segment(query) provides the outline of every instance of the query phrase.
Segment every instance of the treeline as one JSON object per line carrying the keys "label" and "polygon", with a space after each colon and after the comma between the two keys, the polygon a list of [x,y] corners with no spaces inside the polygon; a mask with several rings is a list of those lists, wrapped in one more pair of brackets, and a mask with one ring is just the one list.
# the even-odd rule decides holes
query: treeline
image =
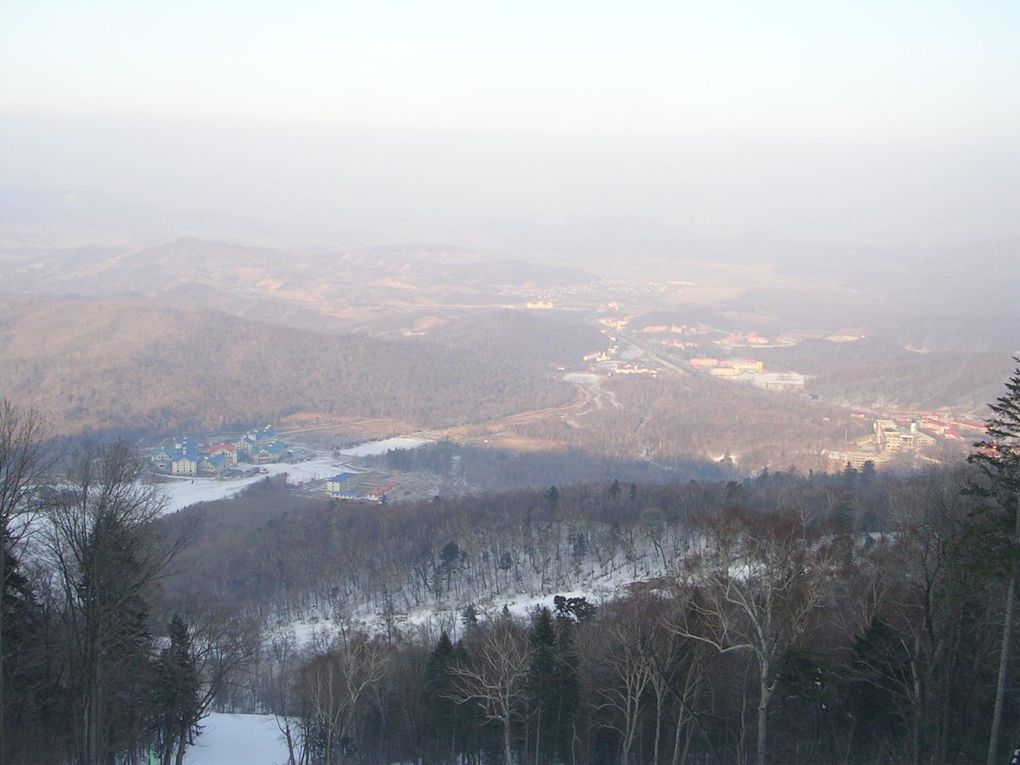
{"label": "treeline", "polygon": [[427,471],[441,476],[444,495],[466,492],[488,492],[515,488],[612,481],[647,483],[675,481],[679,477],[701,481],[717,481],[738,477],[730,464],[702,459],[677,459],[667,463],[619,459],[575,449],[562,451],[522,452],[442,441],[414,449],[392,450],[383,455],[367,458],[365,463],[399,471]]}
{"label": "treeline", "polygon": [[0,548],[2,604],[0,611],[0,763],[103,765],[153,763],[180,765],[215,697],[258,650],[257,632],[243,621],[213,609],[207,601],[179,613],[162,612],[159,583],[168,565],[188,541],[187,529],[168,537],[153,522],[163,509],[157,488],[142,483],[143,468],[123,444],[83,447],[65,458],[67,469],[53,480],[55,454],[44,445],[38,417],[0,400],[0,524],[4,531]]}
{"label": "treeline", "polygon": [[211,596],[238,601],[269,621],[341,615],[374,621],[389,612],[399,619],[422,609],[448,610],[469,603],[506,602],[545,593],[578,589],[611,590],[621,582],[663,575],[692,549],[690,518],[702,512],[718,512],[732,503],[760,510],[779,510],[794,501],[809,518],[838,519],[843,531],[860,533],[885,530],[889,489],[898,479],[862,475],[860,479],[768,471],[744,482],[680,482],[653,484],[614,481],[502,492],[390,505],[312,498],[290,492],[282,481],[263,481],[235,499],[197,506],[162,520],[170,529],[202,514],[206,519],[201,536],[178,559],[178,572],[165,585],[170,595]]}
{"label": "treeline", "polygon": [[[984,761],[994,703],[1008,559],[1003,552],[1002,517],[962,490],[972,478],[956,473],[932,473],[901,481],[872,477],[829,506],[809,483],[765,476],[758,483],[709,489],[707,504],[686,514],[687,552],[671,559],[668,574],[633,585],[618,598],[597,605],[582,597],[548,599],[527,616],[466,606],[457,625],[366,633],[344,618],[333,633],[321,632],[303,652],[282,635],[274,642],[274,662],[260,675],[259,702],[281,716],[296,761],[319,763],[371,762],[502,763],[909,763],[931,765]],[[1001,743],[1010,750],[1020,735],[1016,662],[1008,663]],[[858,511],[865,506],[881,513],[867,523]],[[847,474],[856,485],[865,477]]]}

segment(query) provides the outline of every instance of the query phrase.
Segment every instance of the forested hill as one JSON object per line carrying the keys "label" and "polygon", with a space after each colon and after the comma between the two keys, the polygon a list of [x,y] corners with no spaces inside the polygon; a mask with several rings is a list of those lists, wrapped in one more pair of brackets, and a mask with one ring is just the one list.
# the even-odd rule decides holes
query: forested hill
{"label": "forested hill", "polygon": [[[223,694],[227,708],[269,710],[292,720],[297,749],[318,751],[343,737],[369,763],[464,760],[523,762],[653,763],[657,762],[846,764],[977,761],[987,745],[987,716],[994,693],[996,635],[1005,585],[993,553],[997,526],[962,489],[961,475],[946,471],[906,477],[850,471],[837,477],[766,474],[739,483],[589,484],[391,507],[294,499],[268,481],[237,500],[206,507],[202,538],[174,564],[178,573],[165,583],[170,602],[225,599],[267,625],[267,647],[253,687]],[[202,509],[164,518],[170,537]],[[317,626],[296,641],[289,621],[304,618]]]}
{"label": "forested hill", "polygon": [[861,406],[878,404],[930,409],[949,407],[983,413],[985,403],[999,394],[1002,381],[1013,367],[1009,349],[975,351],[947,350],[928,352],[912,351],[882,338],[870,337],[853,342],[834,342],[823,339],[809,339],[787,348],[758,349],[755,353],[769,368],[801,372],[810,376],[809,389],[837,402]]}
{"label": "forested hill", "polygon": [[571,398],[571,387],[554,379],[542,364],[508,358],[496,347],[471,350],[445,348],[425,341],[384,341],[358,336],[336,336],[248,321],[213,312],[105,302],[13,300],[0,304],[0,391],[10,398],[32,404],[49,413],[54,430],[69,432],[92,428],[164,431],[187,427],[216,427],[274,419],[295,412],[319,413],[335,417],[386,417],[414,425],[432,426],[472,421],[565,402]]}
{"label": "forested hill", "polygon": [[521,311],[504,310],[456,320],[440,326],[426,334],[428,340],[450,348],[472,351],[497,348],[502,356],[533,365],[559,365],[577,363],[586,353],[604,348],[607,340],[592,326],[564,319],[536,315]]}
{"label": "forested hill", "polygon": [[[69,745],[84,753],[73,762],[135,762],[154,751],[185,753],[207,710],[275,714],[297,763],[583,762],[598,765],[677,762],[815,765],[978,762],[987,748],[1012,535],[1012,519],[964,488],[981,474],[969,467],[903,476],[850,469],[836,476],[765,472],[740,482],[592,483],[399,505],[319,500],[267,479],[238,498],[162,516],[154,485],[140,481],[142,466],[121,444],[79,448],[59,485],[26,484],[47,510],[40,538],[10,557],[8,643],[9,762],[65,763]],[[116,721],[94,741],[80,725],[82,708]],[[1005,715],[1004,742],[1020,736],[1015,716]]]}
{"label": "forested hill", "polygon": [[[204,531],[187,552],[171,588],[195,596],[210,586],[265,613],[298,617],[340,609],[347,615],[371,621],[386,607],[404,615],[423,609],[460,608],[468,603],[493,604],[581,588],[611,589],[631,581],[662,575],[691,552],[690,528],[695,518],[739,505],[761,511],[799,507],[804,525],[828,531],[877,531],[889,529],[888,492],[897,480],[819,476],[810,479],[787,473],[775,473],[742,482],[684,480],[666,484],[607,482],[495,492],[474,496],[388,505],[303,497],[268,479],[233,499],[197,506],[165,519],[171,525],[202,515]],[[443,564],[443,549],[457,549],[455,565]]]}

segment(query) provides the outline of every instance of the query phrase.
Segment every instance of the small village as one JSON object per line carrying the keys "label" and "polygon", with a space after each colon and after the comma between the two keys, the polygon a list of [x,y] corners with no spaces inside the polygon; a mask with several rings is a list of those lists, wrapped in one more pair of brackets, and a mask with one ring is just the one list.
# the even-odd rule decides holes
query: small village
{"label": "small village", "polygon": [[[827,455],[834,470],[848,467],[855,470],[862,470],[868,462],[873,467],[889,464],[912,463],[937,463],[942,461],[929,452],[937,446],[957,446],[962,448],[984,435],[984,424],[976,420],[944,413],[890,416],[873,420],[872,434],[855,442],[851,448],[831,451]],[[868,415],[862,412],[854,412],[853,417],[864,420]]]}
{"label": "small village", "polygon": [[390,448],[415,448],[405,439],[389,439],[348,448],[338,445],[326,451],[307,445],[283,441],[273,426],[269,425],[230,436],[218,436],[206,439],[184,436],[167,440],[156,446],[143,451],[151,471],[166,481],[174,479],[191,479],[187,481],[167,483],[169,488],[193,488],[196,482],[209,488],[208,497],[225,496],[260,477],[286,476],[288,484],[311,496],[325,496],[338,500],[357,500],[383,503],[396,498],[403,500],[433,496],[437,490],[434,477],[379,469],[363,463],[363,458],[386,452]]}
{"label": "small village", "polygon": [[[160,474],[183,477],[230,477],[259,472],[259,466],[279,462],[293,454],[285,444],[279,441],[274,426],[268,425],[262,428],[250,430],[233,438],[229,438],[209,443],[201,443],[187,436],[167,441],[148,451],[147,455],[153,471]],[[250,466],[245,470],[242,463]]]}

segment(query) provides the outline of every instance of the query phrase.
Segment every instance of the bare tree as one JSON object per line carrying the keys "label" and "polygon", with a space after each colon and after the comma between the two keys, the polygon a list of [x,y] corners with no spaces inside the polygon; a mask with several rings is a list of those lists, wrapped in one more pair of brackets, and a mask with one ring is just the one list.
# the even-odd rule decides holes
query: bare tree
{"label": "bare tree", "polygon": [[601,651],[597,662],[604,678],[598,690],[599,702],[595,708],[607,713],[608,725],[619,733],[621,738],[621,764],[629,762],[632,750],[640,729],[641,715],[649,690],[654,704],[655,724],[652,763],[660,762],[661,736],[665,704],[670,691],[667,665],[672,661],[677,636],[664,628],[662,616],[666,605],[664,600],[652,594],[641,594],[615,604],[603,606],[599,622],[606,622],[601,641]]}
{"label": "bare tree", "polygon": [[143,467],[123,443],[105,446],[87,445],[76,454],[51,513],[46,540],[62,595],[70,671],[73,718],[74,760],[82,764],[106,761],[115,745],[111,738],[109,718],[115,711],[139,712],[128,704],[114,705],[114,691],[130,691],[138,682],[127,676],[147,640],[147,589],[162,575],[169,562],[184,547],[186,536],[156,540],[151,524],[163,510],[163,498],[156,487],[142,483]]}
{"label": "bare tree", "polygon": [[[0,398],[0,598],[6,599],[10,570],[9,551],[18,549],[33,527],[33,517],[40,507],[39,503],[32,501],[32,493],[45,483],[47,473],[52,466],[52,453],[44,444],[44,432],[41,416],[34,409],[20,410],[5,398]],[[5,765],[7,750],[6,721],[7,716],[6,681],[6,648],[3,642],[7,627],[5,617],[7,609],[5,603],[0,609],[0,765]]]}
{"label": "bare tree", "polygon": [[371,638],[363,633],[355,633],[345,626],[337,634],[333,645],[327,652],[316,657],[303,669],[301,687],[304,705],[302,725],[306,753],[314,752],[313,760],[328,762],[341,761],[355,748],[358,737],[358,711],[361,701],[383,678],[387,658],[393,647],[380,637]]}
{"label": "bare tree", "polygon": [[681,635],[711,645],[720,653],[745,652],[753,656],[757,670],[758,687],[756,763],[766,765],[768,749],[768,713],[782,655],[807,634],[829,595],[834,551],[831,547],[805,539],[799,519],[791,515],[763,515],[752,517],[735,512],[715,527],[705,554],[691,561],[680,587],[693,595],[681,621],[671,627]]}
{"label": "bare tree", "polygon": [[964,710],[953,708],[953,689],[973,667],[962,665],[968,652],[987,655],[983,643],[988,636],[983,619],[975,619],[987,597],[972,563],[974,552],[970,533],[972,505],[960,494],[957,481],[944,475],[928,474],[892,494],[889,505],[896,535],[894,544],[877,543],[868,553],[861,551],[843,580],[852,584],[850,618],[857,648],[847,676],[892,697],[909,714],[911,762],[938,764],[952,760],[948,750],[953,735],[954,717]]}
{"label": "bare tree", "polygon": [[193,741],[193,733],[198,730],[201,722],[209,713],[218,696],[230,685],[241,681],[245,670],[257,652],[260,639],[257,627],[253,622],[221,610],[198,608],[186,620],[180,619],[181,625],[186,631],[186,656],[182,657],[194,679],[193,698],[189,699],[185,714],[180,714],[180,708],[171,730],[165,731],[169,746],[164,761],[169,765],[171,753],[176,765],[183,765],[186,749]]}
{"label": "bare tree", "polygon": [[469,648],[469,662],[454,664],[451,670],[455,689],[451,697],[457,703],[476,703],[482,710],[486,719],[500,722],[503,730],[504,765],[512,764],[512,721],[519,708],[526,700],[530,649],[527,639],[520,628],[511,621],[500,620],[475,631]]}

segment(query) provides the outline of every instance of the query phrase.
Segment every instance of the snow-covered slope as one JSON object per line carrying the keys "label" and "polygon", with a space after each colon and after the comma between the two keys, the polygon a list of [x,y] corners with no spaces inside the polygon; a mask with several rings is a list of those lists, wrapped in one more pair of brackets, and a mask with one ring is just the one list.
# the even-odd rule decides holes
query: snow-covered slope
{"label": "snow-covered slope", "polygon": [[204,730],[197,740],[195,745],[186,752],[185,765],[282,765],[288,761],[287,749],[273,715],[228,714],[214,713],[203,721]]}

